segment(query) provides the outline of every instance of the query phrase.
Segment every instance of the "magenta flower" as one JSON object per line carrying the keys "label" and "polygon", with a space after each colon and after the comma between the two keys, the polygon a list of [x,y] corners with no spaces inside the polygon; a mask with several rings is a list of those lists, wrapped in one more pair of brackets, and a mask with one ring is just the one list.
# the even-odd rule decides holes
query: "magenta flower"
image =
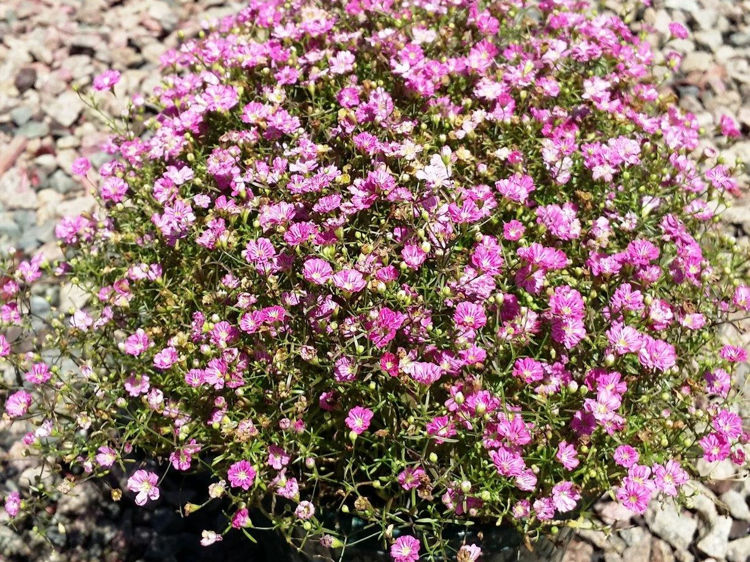
{"label": "magenta flower", "polygon": [[639,459],[639,452],[629,445],[622,445],[617,447],[614,453],[613,458],[616,464],[628,468],[632,467]]}
{"label": "magenta flower", "polygon": [[558,451],[556,455],[557,460],[568,470],[572,470],[577,467],[580,463],[577,457],[577,451],[574,445],[570,444],[565,441],[563,441],[558,444]]}
{"label": "magenta flower", "polygon": [[675,38],[680,39],[687,39],[689,35],[687,28],[680,22],[671,22],[668,27],[671,35]]}
{"label": "magenta flower", "polygon": [[248,508],[241,508],[233,515],[231,523],[232,527],[236,529],[247,527],[251,524],[251,520],[249,516]]}
{"label": "magenta flower", "polygon": [[137,470],[127,481],[127,489],[136,493],[135,503],[140,506],[145,505],[149,500],[156,501],[160,496],[160,491],[158,487],[158,477],[155,473],[144,470]]}
{"label": "magenta flower", "polygon": [[241,460],[232,464],[228,470],[228,479],[231,486],[240,488],[247,490],[253,485],[256,475],[256,471],[249,461],[245,460]]}
{"label": "magenta flower", "polygon": [[151,342],[147,334],[143,329],[139,328],[136,332],[127,338],[124,345],[124,349],[125,353],[135,356],[139,356],[151,346]]}
{"label": "magenta flower", "polygon": [[52,374],[48,366],[44,363],[35,363],[25,375],[25,379],[33,384],[42,384],[50,380]]}
{"label": "magenta flower", "polygon": [[554,505],[558,512],[563,513],[571,511],[576,507],[577,503],[581,498],[581,494],[572,482],[563,481],[554,485],[552,489],[552,500]]}
{"label": "magenta flower", "polygon": [[419,559],[420,544],[418,540],[412,536],[408,535],[405,535],[398,538],[391,547],[390,552],[392,559],[396,562],[415,562]]}
{"label": "magenta flower", "polygon": [[401,254],[405,264],[410,268],[415,270],[420,268],[426,259],[427,254],[422,249],[419,245],[409,244],[402,249]]}
{"label": "magenta flower", "polygon": [[117,456],[116,451],[112,448],[107,446],[101,446],[98,448],[98,452],[95,458],[96,462],[103,468],[108,468],[112,466],[116,460]]}
{"label": "magenta flower", "polygon": [[302,501],[296,506],[294,513],[296,518],[300,520],[305,521],[313,517],[316,511],[314,505],[309,501]]}
{"label": "magenta flower", "polygon": [[484,309],[481,305],[469,302],[461,302],[456,307],[453,317],[453,319],[457,326],[465,330],[477,330],[486,325],[486,317]]}
{"label": "magenta flower", "polygon": [[747,352],[744,348],[728,345],[724,345],[721,349],[719,353],[720,357],[730,362],[735,362],[739,363],[747,361]]}
{"label": "magenta flower", "polygon": [[657,488],[666,494],[673,497],[677,495],[679,487],[686,483],[689,479],[688,473],[682,469],[678,462],[670,459],[663,465],[657,464],[653,465],[652,469],[654,477],[654,482]]}
{"label": "magenta flower", "polygon": [[9,417],[14,418],[22,416],[26,414],[32,403],[32,398],[31,394],[23,390],[19,390],[9,396],[5,404],[5,410]]}
{"label": "magenta flower", "polygon": [[648,486],[626,479],[627,481],[617,489],[616,496],[620,503],[631,511],[638,514],[642,514],[646,512],[652,493]]}
{"label": "magenta flower", "polygon": [[422,479],[426,474],[424,470],[420,467],[408,467],[398,474],[397,480],[404,490],[410,490],[418,487],[421,485]]}
{"label": "magenta flower", "polygon": [[156,368],[161,370],[165,370],[169,368],[177,362],[179,358],[176,349],[170,346],[157,353],[154,357],[153,363]]}
{"label": "magenta flower", "polygon": [[109,69],[96,76],[93,81],[93,88],[98,91],[101,91],[111,89],[119,82],[121,75],[119,71],[111,69]]}
{"label": "magenta flower", "polygon": [[704,452],[703,459],[709,462],[720,461],[725,459],[729,456],[731,449],[729,442],[723,435],[715,433],[709,433],[700,440],[699,443]]}
{"label": "magenta flower", "polygon": [[440,366],[433,363],[425,362],[419,362],[415,361],[407,364],[403,369],[413,380],[425,385],[430,385],[440,379],[443,374],[443,371]]}
{"label": "magenta flower", "polygon": [[306,281],[319,285],[322,285],[330,279],[333,273],[333,271],[329,263],[324,260],[317,258],[311,258],[304,263],[303,270],[303,275]]}
{"label": "magenta flower", "polygon": [[91,167],[91,163],[87,158],[83,157],[79,157],[74,160],[71,166],[71,172],[75,175],[81,176],[85,176]]}
{"label": "magenta flower", "polygon": [[355,433],[359,435],[368,429],[372,418],[374,414],[370,409],[358,406],[350,409],[345,421],[347,426]]}
{"label": "magenta flower", "polygon": [[501,446],[498,450],[490,451],[490,457],[494,464],[499,474],[503,476],[514,477],[521,475],[526,467],[525,461],[518,453]]}
{"label": "magenta flower", "polygon": [[110,176],[105,179],[101,185],[100,190],[101,197],[106,201],[110,201],[114,203],[118,203],[122,201],[129,188],[127,183],[121,178],[114,176]]}
{"label": "magenta flower", "polygon": [[337,287],[343,290],[351,293],[355,293],[359,292],[365,288],[367,284],[360,272],[354,269],[346,269],[341,271],[340,271],[333,275],[333,284]]}
{"label": "magenta flower", "polygon": [[710,425],[721,435],[728,440],[734,440],[739,438],[743,432],[742,418],[735,413],[725,409],[721,409],[714,417]]}
{"label": "magenta flower", "polygon": [[12,518],[16,517],[20,511],[21,503],[21,498],[19,492],[11,492],[6,496],[4,504],[4,508],[8,515]]}

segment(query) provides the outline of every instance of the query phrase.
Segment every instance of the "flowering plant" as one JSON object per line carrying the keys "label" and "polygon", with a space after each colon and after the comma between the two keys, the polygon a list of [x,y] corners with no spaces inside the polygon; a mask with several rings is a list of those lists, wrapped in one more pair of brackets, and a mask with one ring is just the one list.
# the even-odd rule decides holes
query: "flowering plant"
{"label": "flowering plant", "polygon": [[[70,469],[65,488],[118,467],[126,471],[128,496],[144,507],[159,500],[160,475],[167,471],[207,471],[215,478],[204,501],[223,497],[230,507],[227,528],[205,530],[202,544],[214,543],[233,527],[250,533],[256,508],[289,537],[340,547],[346,540],[322,513],[356,513],[400,562],[445,555],[452,547],[442,537],[445,525],[511,521],[529,535],[583,518],[591,501],[607,493],[638,514],[656,497],[681,497],[697,457],[743,463],[747,434],[732,407],[731,373],[747,352],[720,340],[717,329],[750,308],[746,260],[717,225],[716,212],[738,188],[730,167],[711,151],[700,151],[697,119],[678,110],[653,82],[651,50],[618,17],[597,15],[580,1],[354,0],[327,3],[251,0],[248,7],[163,55],[164,82],[148,97],[138,95],[105,148],[116,157],[94,173],[84,158],[73,169],[96,187],[101,205],[95,214],[62,219],[56,230],[65,255],[59,262],[8,256],[0,291],[5,335],[0,336],[0,353],[19,377],[5,392],[5,417],[39,422],[24,440],[29,449],[63,460]],[[85,289],[90,300],[43,323],[28,314],[31,289],[44,273]],[[38,494],[8,494],[5,508],[14,517],[31,510]],[[95,80],[93,102],[116,86],[120,75],[111,70]],[[456,553],[461,561],[477,559],[481,546],[465,544]]]}

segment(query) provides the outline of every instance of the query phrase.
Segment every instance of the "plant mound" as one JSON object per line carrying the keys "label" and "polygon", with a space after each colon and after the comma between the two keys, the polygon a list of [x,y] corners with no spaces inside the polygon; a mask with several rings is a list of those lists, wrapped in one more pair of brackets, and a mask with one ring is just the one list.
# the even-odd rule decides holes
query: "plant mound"
{"label": "plant mound", "polygon": [[[206,529],[202,541],[209,546],[233,527],[252,533],[254,509],[291,538],[339,547],[347,540],[342,517],[371,530],[397,561],[443,556],[452,548],[443,530],[486,522],[511,522],[530,534],[582,515],[603,492],[640,514],[654,497],[682,497],[696,458],[744,463],[742,419],[730,408],[732,370],[747,352],[721,342],[716,331],[734,312],[750,308],[744,261],[717,227],[715,213],[738,187],[730,166],[699,145],[699,124],[656,87],[652,50],[617,17],[595,14],[585,1],[354,0],[328,3],[252,0],[247,8],[162,56],[164,83],[150,95],[136,97],[106,148],[116,157],[94,173],[83,158],[74,170],[96,186],[100,202],[98,214],[66,218],[56,228],[66,256],[59,264],[9,259],[2,287],[3,352],[23,386],[5,392],[6,417],[38,420],[25,445],[65,460],[69,486],[119,467],[127,476],[126,496],[142,506],[160,499],[159,478],[168,470],[210,472],[215,482],[200,501],[227,501],[228,528]],[[45,270],[87,290],[92,299],[44,326],[27,315],[30,290]],[[19,518],[44,488],[7,495],[7,510]],[[96,78],[92,103],[114,89],[120,75],[112,70]],[[480,546],[464,544],[458,559],[476,560]]]}

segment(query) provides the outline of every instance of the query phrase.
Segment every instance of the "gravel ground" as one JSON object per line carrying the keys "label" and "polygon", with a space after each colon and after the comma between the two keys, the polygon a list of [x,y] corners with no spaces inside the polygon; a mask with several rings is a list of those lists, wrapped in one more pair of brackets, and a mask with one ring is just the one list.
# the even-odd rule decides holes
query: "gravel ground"
{"label": "gravel ground", "polygon": [[[119,98],[108,98],[106,108],[117,113],[130,93],[150,90],[159,80],[153,70],[163,49],[176,45],[178,28],[193,34],[202,22],[232,11],[238,4],[212,0],[1,0],[0,5],[0,247],[12,245],[29,253],[41,246],[49,257],[57,254],[53,231],[57,218],[90,209],[95,202],[69,173],[73,158],[83,154],[98,164],[108,158],[97,149],[103,138],[102,125],[71,89],[72,85],[86,86],[96,74],[111,66],[123,72],[123,79],[116,89]],[[84,485],[60,501],[48,530],[49,544],[24,527],[14,532],[0,524],[0,560],[107,560],[294,559],[277,544],[254,549],[231,537],[215,547],[200,550],[194,533],[203,527],[191,517],[183,521],[173,508],[189,500],[189,487],[175,481],[154,510],[135,509],[131,502],[111,503],[95,485]],[[742,126],[743,138],[728,149],[719,137],[705,142],[750,166],[750,0],[654,0],[652,7],[639,6],[631,27],[643,31],[659,53],[657,63],[670,50],[684,55],[681,73],[667,85],[679,98],[679,105],[695,114],[708,131],[723,113],[734,117]],[[565,562],[605,561],[624,562],[715,560],[750,561],[750,479],[725,462],[701,467],[711,478],[707,487],[697,485],[693,509],[653,508],[643,517],[633,518],[614,503],[602,502],[596,508],[601,521],[620,529],[608,534],[593,530],[578,531],[563,558]],[[22,458],[15,442],[25,429],[17,424],[12,429],[0,422],[0,493],[39,472],[32,461]],[[725,213],[727,225],[747,250],[750,245],[750,192]],[[65,309],[80,296],[73,291],[51,287],[32,304],[41,312],[49,308],[45,295]],[[684,23],[692,33],[689,39],[669,40],[668,25],[672,20]],[[750,348],[750,338],[727,333],[727,338]],[[208,519],[221,516],[218,510],[201,515]],[[606,6],[617,10],[623,2],[609,1]],[[750,397],[749,383],[742,384]],[[748,405],[743,416],[750,418]]]}

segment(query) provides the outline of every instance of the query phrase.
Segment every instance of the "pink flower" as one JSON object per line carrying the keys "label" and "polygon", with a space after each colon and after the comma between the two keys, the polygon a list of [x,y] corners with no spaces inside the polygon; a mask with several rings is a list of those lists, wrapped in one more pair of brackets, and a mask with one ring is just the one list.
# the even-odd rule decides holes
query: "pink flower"
{"label": "pink flower", "polygon": [[301,501],[297,506],[294,513],[296,518],[303,521],[307,520],[313,517],[315,513],[315,508],[313,504],[309,501]]}
{"label": "pink flower", "polygon": [[405,264],[412,269],[418,269],[426,259],[426,254],[419,245],[409,244],[402,249],[401,254]]}
{"label": "pink flower", "polygon": [[269,453],[268,457],[267,464],[277,470],[281,470],[285,466],[288,464],[291,458],[289,454],[285,450],[280,447],[275,445],[271,445],[268,449]]}
{"label": "pink flower", "polygon": [[245,460],[241,460],[232,464],[228,470],[228,479],[232,487],[239,487],[247,491],[253,484],[256,476],[256,471],[249,461]]}
{"label": "pink flower", "polygon": [[490,451],[490,457],[500,475],[510,477],[515,477],[521,475],[526,467],[525,462],[519,454],[505,447],[500,447],[498,450]]}
{"label": "pink flower", "polygon": [[482,551],[480,547],[472,544],[473,545],[462,545],[457,554],[457,562],[476,562],[482,554]]}
{"label": "pink flower", "polygon": [[81,176],[85,176],[91,167],[91,163],[87,158],[83,157],[79,157],[72,162],[71,168],[71,172],[75,175]]}
{"label": "pink flower", "polygon": [[155,473],[144,470],[138,470],[128,479],[127,486],[128,490],[137,493],[135,500],[136,505],[142,506],[146,504],[148,500],[157,500],[160,496],[160,492],[158,486],[158,477]]}
{"label": "pink flower", "polygon": [[558,446],[558,451],[556,457],[561,464],[568,470],[572,470],[577,467],[580,463],[577,457],[577,451],[574,445],[570,444],[565,441],[561,441]]}
{"label": "pink flower", "polygon": [[347,426],[355,433],[359,435],[369,428],[373,413],[370,409],[357,406],[351,409],[350,409],[345,421]]}
{"label": "pink flower", "polygon": [[400,473],[397,478],[399,483],[404,490],[410,490],[419,487],[421,483],[421,479],[426,475],[425,471],[420,467],[408,467]]}
{"label": "pink flower", "polygon": [[718,395],[725,398],[728,394],[731,387],[731,377],[728,372],[718,367],[715,371],[705,374],[707,389],[709,393]]}
{"label": "pink flower", "polygon": [[744,348],[728,345],[724,345],[719,352],[720,357],[730,362],[737,362],[739,363],[747,361],[747,352]]}
{"label": "pink flower", "polygon": [[731,138],[736,138],[742,136],[737,123],[733,118],[727,115],[722,115],[720,118],[720,125],[723,136],[724,135]]}
{"label": "pink flower", "polygon": [[355,293],[359,292],[365,288],[367,284],[360,272],[354,269],[347,269],[340,271],[333,275],[333,282],[335,286],[350,293]]}
{"label": "pink flower", "polygon": [[303,277],[309,282],[319,285],[326,283],[331,278],[333,271],[329,263],[323,259],[317,258],[311,258],[304,263],[303,270]]}
{"label": "pink flower", "polygon": [[615,450],[613,458],[615,463],[626,468],[629,468],[635,464],[639,459],[639,452],[629,445],[621,445]]}
{"label": "pink flower", "polygon": [[419,559],[420,544],[418,540],[412,536],[409,535],[405,535],[398,538],[391,547],[390,552],[392,559],[396,562],[415,562]]}
{"label": "pink flower", "polygon": [[681,23],[677,22],[671,22],[668,27],[671,35],[675,38],[680,39],[687,39],[689,35],[687,28]]}
{"label": "pink flower", "polygon": [[177,352],[175,348],[170,346],[164,349],[157,353],[154,357],[153,363],[155,367],[161,370],[165,370],[169,368],[178,361],[178,356]]}
{"label": "pink flower", "polygon": [[101,91],[111,89],[119,82],[121,75],[119,71],[110,69],[96,76],[93,81],[93,88],[98,91]]}
{"label": "pink flower", "polygon": [[750,311],[750,287],[746,285],[740,285],[735,289],[733,297],[733,302],[735,306],[739,309],[746,311]]}
{"label": "pink flower", "polygon": [[639,362],[646,368],[658,370],[664,372],[676,364],[676,354],[674,346],[662,340],[656,339],[649,336],[644,336],[645,343],[639,352]]}
{"label": "pink flower", "polygon": [[402,313],[392,310],[386,307],[382,307],[379,311],[377,317],[371,324],[368,331],[368,338],[373,342],[376,347],[381,348],[385,347],[388,343],[394,339],[398,331],[406,320],[407,316]]}
{"label": "pink flower", "polygon": [[425,385],[430,385],[440,379],[443,374],[441,367],[433,363],[425,362],[418,362],[414,361],[406,365],[403,369],[413,380]]}
{"label": "pink flower", "polygon": [[647,486],[626,478],[624,484],[617,489],[616,496],[619,502],[631,511],[638,514],[642,514],[646,512],[652,494],[651,490]]}
{"label": "pink flower", "polygon": [[712,421],[710,426],[726,439],[731,440],[737,439],[741,436],[743,431],[742,424],[742,418],[737,414],[725,409],[721,409]]}
{"label": "pink flower", "polygon": [[427,434],[434,436],[437,443],[442,443],[446,439],[454,436],[456,433],[453,423],[448,416],[440,416],[432,419],[431,421],[427,423],[426,428]]}
{"label": "pink flower", "polygon": [[525,228],[522,223],[517,220],[512,220],[503,224],[503,236],[505,240],[512,241],[516,241],[522,238],[525,232]]}
{"label": "pink flower", "polygon": [[341,357],[336,362],[334,366],[334,379],[338,382],[348,382],[353,381],[356,377],[356,368],[353,363],[352,360],[346,357]]}
{"label": "pink flower", "polygon": [[110,176],[105,179],[100,188],[101,197],[106,201],[111,201],[114,203],[118,203],[122,201],[128,190],[128,184],[123,179],[116,176]]}
{"label": "pink flower", "polygon": [[679,487],[686,483],[689,479],[688,473],[682,469],[679,463],[674,460],[669,460],[665,465],[655,464],[652,468],[654,476],[654,482],[657,488],[666,494],[673,497],[677,495]]}
{"label": "pink flower", "polygon": [[5,410],[9,417],[14,418],[22,416],[26,414],[32,403],[32,398],[31,394],[23,390],[19,390],[9,396],[5,404]]}
{"label": "pink flower", "polygon": [[20,511],[21,503],[21,498],[19,492],[12,492],[6,496],[4,506],[6,511],[11,518],[16,517]]}
{"label": "pink flower", "polygon": [[532,358],[519,358],[515,361],[512,373],[514,377],[519,378],[528,384],[540,381],[544,378],[545,370],[545,364],[542,363]]}
{"label": "pink flower", "polygon": [[236,529],[239,529],[250,526],[251,522],[247,508],[241,508],[233,515],[231,523],[232,527]]}
{"label": "pink flower", "polygon": [[576,506],[579,499],[581,499],[581,495],[572,482],[563,481],[554,485],[552,489],[552,500],[558,512],[563,513],[573,510]]}
{"label": "pink flower", "polygon": [[534,501],[532,506],[537,518],[541,521],[549,520],[554,517],[555,507],[553,499],[549,497],[543,497],[545,498],[540,498]]}
{"label": "pink flower", "polygon": [[505,197],[515,202],[521,203],[525,203],[528,198],[529,194],[535,190],[535,185],[531,176],[518,174],[515,174],[506,179],[498,180],[495,184],[495,188]]}
{"label": "pink flower", "polygon": [[11,347],[5,335],[0,334],[0,357],[7,357],[11,351]]}
{"label": "pink flower", "polygon": [[143,329],[139,328],[136,332],[127,338],[124,345],[124,349],[125,353],[135,356],[139,356],[150,347],[151,343],[147,334]]}
{"label": "pink flower", "polygon": [[116,452],[113,448],[106,446],[101,446],[98,448],[98,452],[95,458],[96,462],[103,468],[108,468],[112,466],[116,460],[117,456]]}
{"label": "pink flower", "polygon": [[466,330],[477,330],[486,325],[486,317],[484,309],[481,305],[469,302],[460,302],[457,306],[453,316],[453,319],[457,326]]}
{"label": "pink flower", "polygon": [[48,366],[44,363],[35,363],[25,375],[25,379],[33,384],[42,384],[50,380],[52,374],[50,371]]}

